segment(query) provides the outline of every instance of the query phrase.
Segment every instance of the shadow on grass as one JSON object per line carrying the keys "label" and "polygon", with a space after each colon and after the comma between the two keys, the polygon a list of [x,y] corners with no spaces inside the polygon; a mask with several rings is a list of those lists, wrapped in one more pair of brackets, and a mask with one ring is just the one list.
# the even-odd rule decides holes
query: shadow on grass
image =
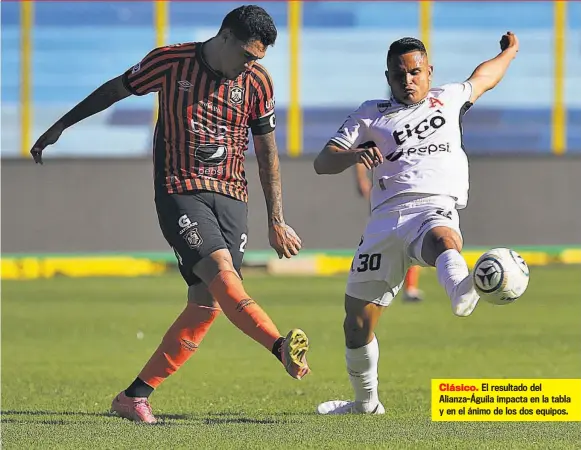
{"label": "shadow on grass", "polygon": [[[66,417],[73,417],[77,416],[90,417],[119,417],[111,412],[97,412],[75,411],[59,411],[37,410],[6,410],[0,411],[1,415],[1,422],[6,423],[29,423],[29,421],[25,421],[25,417],[46,416],[51,416],[64,417],[61,419],[39,420],[34,420],[35,423],[50,423],[61,424],[72,423],[71,421],[63,419]],[[162,420],[180,420],[191,419],[191,416],[182,414],[157,414],[156,417]],[[17,418],[9,416],[16,416]]]}
{"label": "shadow on grass", "polygon": [[[67,416],[85,416],[106,417],[112,415],[106,412],[94,412],[72,411],[58,411],[36,410],[3,410],[1,412],[2,416],[16,415],[17,416],[40,416],[44,415]],[[2,419],[2,423],[8,420]]]}
{"label": "shadow on grass", "polygon": [[[270,417],[260,418],[256,418],[248,417],[244,412],[226,411],[221,412],[201,413],[191,415],[183,414],[156,414],[156,418],[159,420],[158,425],[181,425],[170,422],[176,420],[199,421],[206,425],[237,424],[275,424],[289,421],[292,416],[298,415],[298,413],[281,412],[276,414],[265,414]],[[119,418],[114,413],[107,412],[65,411],[32,410],[6,410],[0,411],[1,415],[1,422],[7,424],[11,423],[18,424],[28,424],[32,423],[54,425],[64,425],[81,423],[70,419],[76,417],[93,417],[97,418],[108,417],[112,417]],[[42,419],[38,418],[40,416],[51,416],[51,418]]]}

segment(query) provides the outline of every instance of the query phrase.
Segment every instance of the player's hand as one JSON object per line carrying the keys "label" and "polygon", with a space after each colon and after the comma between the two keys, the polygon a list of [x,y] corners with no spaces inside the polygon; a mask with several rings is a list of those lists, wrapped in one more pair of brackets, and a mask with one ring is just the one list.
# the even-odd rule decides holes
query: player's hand
{"label": "player's hand", "polygon": [[36,142],[33,146],[30,152],[36,164],[43,164],[42,157],[42,153],[45,148],[49,145],[55,144],[64,130],[64,126],[59,122],[57,122],[46,131]]}
{"label": "player's hand", "polygon": [[269,226],[269,241],[271,246],[277,253],[280,259],[284,257],[289,258],[298,254],[302,246],[302,241],[291,227],[283,223],[281,224],[274,224]]}
{"label": "player's hand", "polygon": [[367,169],[371,169],[378,166],[379,164],[383,163],[383,156],[380,150],[373,141],[369,141],[360,145],[356,150],[359,157],[358,162],[362,163]]}
{"label": "player's hand", "polygon": [[505,50],[510,48],[514,48],[514,49],[517,53],[519,49],[519,43],[518,39],[516,35],[509,31],[501,37],[500,44],[501,51],[505,51]]}

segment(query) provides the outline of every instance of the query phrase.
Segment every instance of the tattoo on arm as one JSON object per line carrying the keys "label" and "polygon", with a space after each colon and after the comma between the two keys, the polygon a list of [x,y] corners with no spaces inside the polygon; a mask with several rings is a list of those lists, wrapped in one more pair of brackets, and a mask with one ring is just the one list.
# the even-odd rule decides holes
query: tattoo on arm
{"label": "tattoo on arm", "polygon": [[274,135],[274,131],[266,134],[254,136],[254,144],[259,170],[260,179],[266,202],[269,225],[274,224],[279,224],[284,222],[282,207],[282,194],[281,181],[278,152]]}

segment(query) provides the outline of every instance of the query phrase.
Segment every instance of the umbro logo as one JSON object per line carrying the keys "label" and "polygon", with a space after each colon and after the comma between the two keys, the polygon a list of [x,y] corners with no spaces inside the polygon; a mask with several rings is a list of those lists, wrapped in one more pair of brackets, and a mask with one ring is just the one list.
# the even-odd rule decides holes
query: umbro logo
{"label": "umbro logo", "polygon": [[189,81],[185,80],[181,80],[177,82],[179,87],[177,88],[181,91],[189,92],[190,90],[193,86]]}

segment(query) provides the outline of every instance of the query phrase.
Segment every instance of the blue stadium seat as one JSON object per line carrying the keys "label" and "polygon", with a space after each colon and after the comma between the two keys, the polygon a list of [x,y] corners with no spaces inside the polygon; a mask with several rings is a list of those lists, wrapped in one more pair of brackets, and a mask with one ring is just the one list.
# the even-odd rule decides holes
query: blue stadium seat
{"label": "blue stadium seat", "polygon": [[[550,153],[553,76],[551,31],[553,24],[551,2],[530,2],[526,3],[436,2],[433,6],[432,60],[436,66],[435,83],[464,79],[469,72],[458,73],[459,64],[468,71],[485,55],[492,56],[497,50],[496,36],[512,27],[526,39],[521,42],[521,52],[507,79],[472,110],[464,119],[465,141],[468,152],[474,154],[500,154],[509,152]],[[369,98],[383,96],[384,83],[381,72],[388,43],[383,37],[395,34],[418,34],[418,4],[413,2],[339,2],[303,2],[303,64],[311,64],[317,70],[302,70],[302,100],[304,111],[304,149],[306,153],[318,151],[350,111],[369,94]],[[154,45],[152,2],[36,2],[33,72],[34,87],[35,135],[42,130],[49,118],[83,98],[102,82],[120,73],[143,57]],[[153,98],[130,98],[87,125],[87,131],[97,133],[96,146],[109,132],[122,140],[117,146],[148,153]],[[1,2],[2,84],[2,119],[5,124],[17,124],[20,81],[19,2]],[[569,105],[567,136],[569,151],[581,152],[581,96],[572,94],[581,83],[581,3],[569,2],[566,100]],[[225,14],[240,4],[236,2],[172,2],[170,9],[171,35],[189,39],[215,32]],[[288,5],[283,2],[258,2],[272,14],[279,28],[280,42],[266,63],[273,71],[289,65],[285,48]],[[279,139],[283,153],[286,140],[286,89],[283,82],[277,80]],[[2,127],[2,154],[8,155],[18,147],[18,127]],[[76,149],[72,147],[64,152],[75,153]],[[328,70],[329,77],[321,77]]]}

